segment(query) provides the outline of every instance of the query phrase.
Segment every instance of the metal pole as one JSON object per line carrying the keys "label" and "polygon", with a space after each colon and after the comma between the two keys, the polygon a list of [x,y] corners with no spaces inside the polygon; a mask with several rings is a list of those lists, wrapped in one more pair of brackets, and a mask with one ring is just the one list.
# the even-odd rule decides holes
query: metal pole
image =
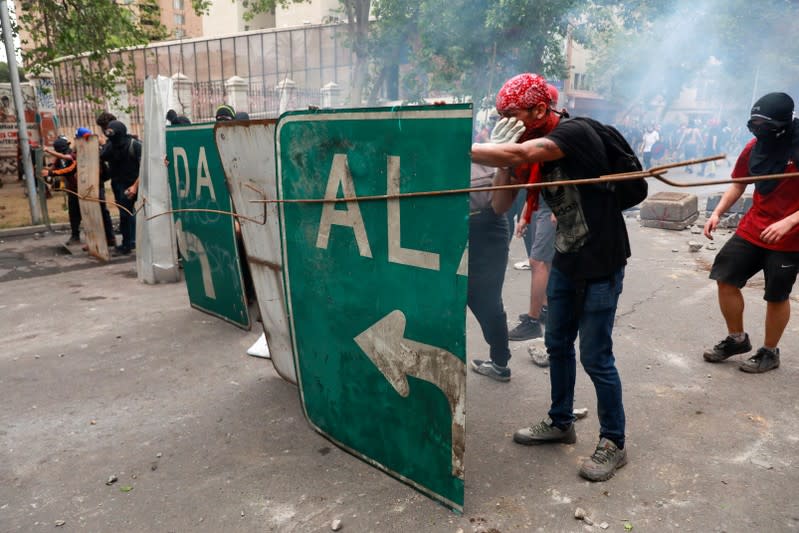
{"label": "metal pole", "polygon": [[36,225],[41,223],[42,216],[40,207],[36,200],[36,192],[27,127],[25,116],[25,109],[17,67],[15,51],[8,10],[7,0],[0,0],[0,19],[12,86],[12,95],[17,114],[18,130],[18,140],[21,150],[21,154],[28,194],[32,223]]}
{"label": "metal pole", "polygon": [[[43,218],[43,222],[48,230],[52,232],[52,228],[47,207],[47,202],[48,186],[42,181],[38,191],[39,206],[41,206]],[[43,148],[38,148],[33,150],[34,172],[36,175],[40,175],[40,172],[43,167]]]}

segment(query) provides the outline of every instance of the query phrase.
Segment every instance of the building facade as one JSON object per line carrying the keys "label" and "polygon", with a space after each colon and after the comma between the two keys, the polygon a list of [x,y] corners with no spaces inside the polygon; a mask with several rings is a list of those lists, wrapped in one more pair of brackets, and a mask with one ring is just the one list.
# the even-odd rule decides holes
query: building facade
{"label": "building facade", "polygon": [[171,39],[195,38],[203,36],[203,23],[202,18],[195,13],[190,0],[158,0],[160,11],[160,21],[163,26],[167,28]]}
{"label": "building facade", "polygon": [[[202,37],[218,37],[234,35],[243,32],[275,28],[275,15],[271,13],[261,13],[249,20],[245,20],[246,9],[240,0],[215,0],[210,7],[207,14],[202,16]],[[185,1],[190,4],[190,0]]]}

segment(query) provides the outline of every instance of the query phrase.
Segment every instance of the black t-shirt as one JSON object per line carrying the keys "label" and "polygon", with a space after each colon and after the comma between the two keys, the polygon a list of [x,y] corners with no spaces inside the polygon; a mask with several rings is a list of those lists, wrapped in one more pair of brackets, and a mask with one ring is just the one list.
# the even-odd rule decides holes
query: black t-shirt
{"label": "black t-shirt", "polygon": [[[630,254],[630,247],[625,222],[612,191],[602,186],[590,185],[564,186],[543,189],[543,196],[558,220],[556,235],[556,253],[552,265],[573,280],[605,278],[624,266]],[[556,181],[598,177],[609,172],[609,164],[601,138],[588,124],[580,121],[561,120],[557,127],[545,137],[557,145],[566,156],[562,159],[543,164],[542,172],[544,181]]]}

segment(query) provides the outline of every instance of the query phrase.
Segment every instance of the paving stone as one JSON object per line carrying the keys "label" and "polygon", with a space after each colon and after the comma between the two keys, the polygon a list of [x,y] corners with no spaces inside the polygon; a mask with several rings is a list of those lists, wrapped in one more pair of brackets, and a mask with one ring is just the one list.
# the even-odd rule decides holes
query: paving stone
{"label": "paving stone", "polygon": [[682,230],[691,225],[698,217],[698,199],[696,195],[678,192],[659,192],[649,197],[642,203],[640,213],[641,224],[646,227],[678,230]]}

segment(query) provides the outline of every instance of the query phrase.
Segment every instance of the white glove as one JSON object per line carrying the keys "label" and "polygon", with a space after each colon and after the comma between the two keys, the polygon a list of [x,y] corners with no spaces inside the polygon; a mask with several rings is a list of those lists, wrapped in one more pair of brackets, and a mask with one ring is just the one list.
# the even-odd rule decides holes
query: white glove
{"label": "white glove", "polygon": [[517,142],[525,130],[525,126],[523,122],[513,117],[509,118],[503,118],[497,122],[492,131],[490,137],[490,143],[498,144],[511,143]]}

